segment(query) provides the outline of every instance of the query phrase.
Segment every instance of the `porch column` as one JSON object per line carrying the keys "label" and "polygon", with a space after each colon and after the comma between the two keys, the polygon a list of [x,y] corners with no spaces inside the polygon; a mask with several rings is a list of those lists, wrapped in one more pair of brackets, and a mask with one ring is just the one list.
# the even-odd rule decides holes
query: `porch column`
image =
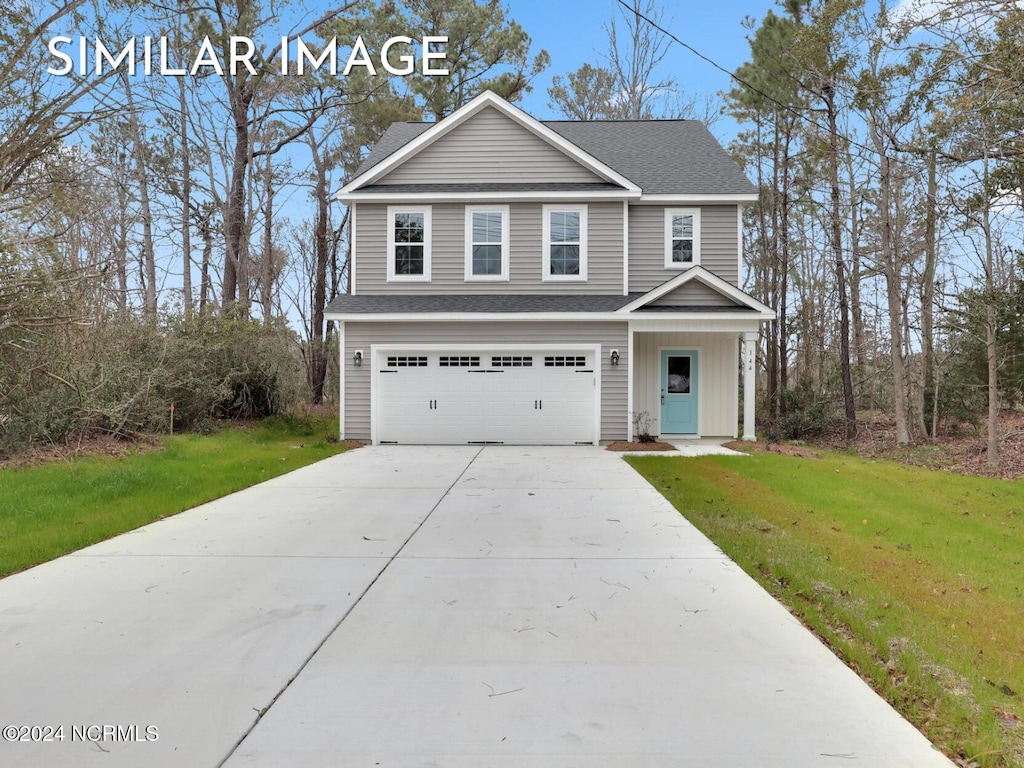
{"label": "porch column", "polygon": [[756,385],[755,370],[757,332],[744,332],[743,336],[744,352],[743,358],[744,362],[744,404],[743,431],[742,440],[755,441],[755,389]]}
{"label": "porch column", "polygon": [[345,323],[340,321],[336,323],[338,330],[339,358],[339,440],[345,440],[345,375],[346,361],[345,338]]}

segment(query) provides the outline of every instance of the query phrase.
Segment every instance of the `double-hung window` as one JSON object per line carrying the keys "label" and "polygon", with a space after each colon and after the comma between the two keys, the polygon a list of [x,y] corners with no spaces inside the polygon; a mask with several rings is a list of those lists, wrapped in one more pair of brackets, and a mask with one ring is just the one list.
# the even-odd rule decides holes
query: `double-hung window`
{"label": "double-hung window", "polygon": [[682,269],[700,264],[700,209],[666,209],[665,214],[665,268],[670,269]]}
{"label": "double-hung window", "polygon": [[544,205],[543,210],[543,279],[554,281],[587,281],[587,207],[578,205]]}
{"label": "double-hung window", "polygon": [[466,211],[465,229],[466,235],[465,278],[468,281],[507,281],[509,277],[509,206],[467,206]]}
{"label": "double-hung window", "polygon": [[398,206],[388,206],[388,252],[387,275],[388,281],[429,281],[431,269],[431,210],[429,206],[410,207]]}

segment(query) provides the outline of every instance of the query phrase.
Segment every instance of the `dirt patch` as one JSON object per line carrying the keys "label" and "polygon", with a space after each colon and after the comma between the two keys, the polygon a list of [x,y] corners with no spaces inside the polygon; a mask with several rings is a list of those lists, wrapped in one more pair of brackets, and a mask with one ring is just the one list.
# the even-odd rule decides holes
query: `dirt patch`
{"label": "dirt patch", "polygon": [[983,422],[977,426],[962,425],[948,434],[940,435],[935,442],[918,441],[907,447],[896,447],[894,418],[889,414],[876,411],[868,411],[858,414],[858,433],[853,443],[848,448],[841,429],[811,441],[814,446],[840,451],[849,449],[861,457],[886,459],[933,469],[950,471],[960,474],[1015,479],[1024,478],[1024,411],[1005,410],[1000,414],[997,426],[997,433],[1000,439],[1000,459],[998,468],[988,468],[986,453],[986,427]]}
{"label": "dirt patch", "polygon": [[340,441],[340,445],[344,446],[348,450],[352,450],[363,447],[368,444],[365,441],[352,439],[348,439]]}
{"label": "dirt patch", "polygon": [[16,454],[7,458],[0,458],[0,469],[25,468],[59,462],[66,462],[89,456],[112,458],[122,458],[130,455],[158,450],[162,450],[162,444],[156,437],[142,436],[132,440],[119,439],[114,437],[101,435],[82,438],[66,445],[56,445],[33,448]]}
{"label": "dirt patch", "polygon": [[750,453],[774,453],[788,456],[806,458],[819,458],[819,452],[813,448],[795,443],[769,443],[765,441],[752,442],[748,441],[733,441],[724,444],[724,447],[741,452]]}
{"label": "dirt patch", "polygon": [[670,444],[658,441],[652,442],[626,441],[618,441],[610,443],[606,446],[606,450],[618,452],[637,451],[650,451],[654,452],[669,451],[676,451],[675,447]]}

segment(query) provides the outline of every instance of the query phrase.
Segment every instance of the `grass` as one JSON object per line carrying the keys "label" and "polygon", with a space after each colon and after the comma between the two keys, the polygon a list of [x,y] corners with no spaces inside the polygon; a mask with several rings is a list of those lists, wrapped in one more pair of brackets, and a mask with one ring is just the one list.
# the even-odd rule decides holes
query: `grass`
{"label": "grass", "polygon": [[337,424],[327,420],[277,418],[247,426],[227,428],[212,435],[182,435],[161,438],[162,449],[116,458],[91,457],[18,469],[0,469],[0,577],[5,576],[295,469],[343,451],[344,446],[326,441],[327,434],[337,434]]}
{"label": "grass", "polygon": [[801,458],[768,453],[741,457],[672,458],[635,456],[627,459],[686,517],[832,647],[834,651],[944,751],[965,766],[1024,766],[1024,533],[1024,484],[965,476],[838,454]]}

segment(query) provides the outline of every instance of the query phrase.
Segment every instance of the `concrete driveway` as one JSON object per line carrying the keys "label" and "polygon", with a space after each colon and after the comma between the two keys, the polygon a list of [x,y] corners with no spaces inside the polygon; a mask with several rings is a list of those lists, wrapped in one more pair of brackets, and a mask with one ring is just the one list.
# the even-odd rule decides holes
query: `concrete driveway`
{"label": "concrete driveway", "polygon": [[744,767],[865,765],[874,768],[952,765],[692,526],[618,456],[596,448],[376,447],[353,451],[0,581],[0,726],[63,727],[63,741],[0,743],[0,765],[61,767],[450,766]]}

